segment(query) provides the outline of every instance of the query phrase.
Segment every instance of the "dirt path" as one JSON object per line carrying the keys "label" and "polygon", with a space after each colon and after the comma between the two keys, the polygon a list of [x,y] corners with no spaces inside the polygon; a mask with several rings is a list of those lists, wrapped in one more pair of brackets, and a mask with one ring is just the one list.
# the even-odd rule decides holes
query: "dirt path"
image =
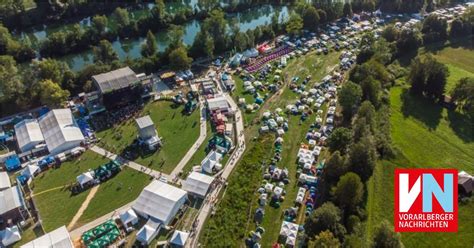
{"label": "dirt path", "polygon": [[36,196],[56,190],[61,189],[67,186],[68,185],[63,185],[61,186],[56,187],[49,189],[45,190],[38,193],[34,193],[33,191],[33,194],[29,197],[33,197]]}
{"label": "dirt path", "polygon": [[80,208],[71,221],[67,227],[68,230],[71,230],[75,225],[82,215],[87,208],[90,202],[93,198],[97,192],[100,185],[96,185],[98,186],[94,186],[90,191],[87,197],[83,203],[82,204]]}

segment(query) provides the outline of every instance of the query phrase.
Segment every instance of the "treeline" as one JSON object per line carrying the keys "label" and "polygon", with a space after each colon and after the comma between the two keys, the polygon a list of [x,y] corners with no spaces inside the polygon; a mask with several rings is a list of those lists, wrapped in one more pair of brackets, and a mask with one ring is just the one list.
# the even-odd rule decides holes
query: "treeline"
{"label": "treeline", "polygon": [[359,58],[355,67],[350,71],[348,81],[343,84],[338,94],[338,101],[342,109],[342,124],[334,130],[327,142],[330,155],[322,175],[320,185],[320,200],[323,204],[312,213],[305,224],[305,232],[309,247],[403,247],[399,235],[395,233],[387,222],[383,222],[377,227],[373,237],[365,237],[365,228],[362,223],[367,219],[365,204],[367,182],[372,175],[378,159],[385,159],[394,156],[390,133],[390,111],[389,90],[397,76],[392,71],[392,64],[395,48],[383,39],[376,40],[372,34],[364,34],[360,46],[361,54],[363,58]]}
{"label": "treeline", "polygon": [[380,0],[380,9],[382,12],[395,13],[413,13],[426,12],[430,12],[438,8],[445,7],[447,6],[465,2],[461,0]]}

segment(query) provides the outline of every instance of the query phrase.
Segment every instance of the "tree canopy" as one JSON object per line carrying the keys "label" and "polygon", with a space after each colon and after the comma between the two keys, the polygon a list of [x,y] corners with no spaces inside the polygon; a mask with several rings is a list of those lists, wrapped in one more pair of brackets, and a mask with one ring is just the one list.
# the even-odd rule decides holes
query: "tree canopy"
{"label": "tree canopy", "polygon": [[364,191],[364,186],[359,176],[355,173],[349,172],[341,177],[336,187],[334,192],[338,205],[343,209],[354,211],[358,205],[362,202]]}
{"label": "tree canopy", "polygon": [[286,25],[286,30],[288,34],[293,35],[298,35],[302,32],[303,28],[303,20],[300,15],[296,13],[292,13]]}
{"label": "tree canopy", "polygon": [[338,101],[342,107],[343,111],[344,118],[349,121],[357,110],[357,108],[361,101],[362,97],[362,90],[360,86],[354,83],[349,81],[343,85],[338,95]]}

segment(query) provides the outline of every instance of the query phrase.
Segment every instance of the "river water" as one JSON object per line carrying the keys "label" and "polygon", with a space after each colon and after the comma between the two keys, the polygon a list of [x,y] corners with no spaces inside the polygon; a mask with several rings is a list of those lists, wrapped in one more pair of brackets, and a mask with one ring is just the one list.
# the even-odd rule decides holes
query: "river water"
{"label": "river water", "polygon": [[[280,21],[285,20],[289,15],[288,7],[281,6],[264,5],[238,13],[232,14],[228,14],[226,19],[229,21],[234,18],[233,22],[238,24],[241,31],[245,31],[256,28],[258,26],[265,25],[270,23],[274,12],[278,9],[280,12]],[[46,26],[38,27],[27,30],[16,35],[22,37],[27,36],[36,48],[49,34],[62,30],[67,30],[77,23],[84,27],[91,26],[91,18],[87,17],[77,22],[65,24],[58,26]],[[121,60],[128,57],[133,59],[141,57],[140,51],[141,47],[145,40],[145,37],[125,39],[118,39],[111,44]],[[73,71],[79,71],[87,65],[93,63],[93,59],[92,48],[82,52],[68,55],[55,59],[66,62]],[[201,21],[193,20],[183,25],[184,31],[183,42],[187,45],[191,45],[200,29],[201,25]],[[182,0],[169,3],[166,3],[167,9],[170,13],[174,13],[183,7],[199,8],[198,0]],[[159,50],[164,51],[168,45],[168,35],[166,29],[155,34]],[[137,19],[141,16],[146,14],[153,6],[153,4],[146,4],[137,9],[129,10],[130,15],[132,19]],[[108,28],[113,28],[115,24],[113,18],[109,16]]]}

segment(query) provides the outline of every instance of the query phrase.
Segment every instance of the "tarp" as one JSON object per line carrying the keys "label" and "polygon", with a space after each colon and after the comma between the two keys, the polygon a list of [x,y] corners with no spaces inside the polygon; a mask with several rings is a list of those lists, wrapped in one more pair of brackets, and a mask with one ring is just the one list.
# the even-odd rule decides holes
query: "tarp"
{"label": "tarp", "polygon": [[5,164],[6,170],[9,171],[13,171],[19,169],[21,167],[21,163],[18,156],[17,155],[13,155],[6,159]]}

